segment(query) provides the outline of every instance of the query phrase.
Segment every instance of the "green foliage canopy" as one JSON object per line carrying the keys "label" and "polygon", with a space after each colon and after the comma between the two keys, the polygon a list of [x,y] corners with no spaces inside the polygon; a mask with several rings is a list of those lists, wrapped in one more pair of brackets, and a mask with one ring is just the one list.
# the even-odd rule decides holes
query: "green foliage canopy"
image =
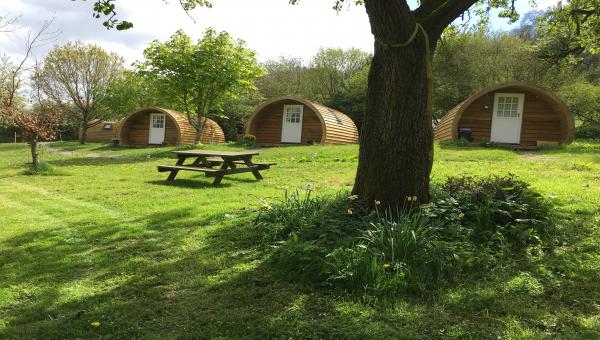
{"label": "green foliage canopy", "polygon": [[205,116],[215,114],[227,100],[237,97],[255,89],[254,81],[265,72],[263,67],[258,64],[255,53],[246,47],[244,42],[240,40],[235,40],[226,32],[218,32],[213,29],[208,29],[201,40],[194,42],[184,31],[178,30],[167,42],[153,41],[144,52],[145,61],[137,64],[141,74],[155,82],[160,83],[160,89],[162,96],[172,98],[175,107],[187,113],[190,123],[196,128],[198,140],[202,129]]}
{"label": "green foliage canopy", "polygon": [[[91,120],[99,118],[98,104],[99,100],[104,94],[110,82],[121,74],[124,69],[122,56],[108,52],[96,45],[86,44],[79,42],[69,42],[61,46],[55,46],[48,54],[43,62],[43,66],[39,72],[36,82],[48,99],[59,109],[70,116],[85,130]],[[83,132],[81,142],[85,144],[85,134]]]}
{"label": "green foliage canopy", "polygon": [[575,56],[578,56],[585,52],[596,54],[600,53],[600,3],[596,0],[571,0],[565,3],[560,2],[557,6],[543,15],[538,26],[538,34],[541,38],[539,42],[539,51],[542,58],[553,60],[555,61]]}

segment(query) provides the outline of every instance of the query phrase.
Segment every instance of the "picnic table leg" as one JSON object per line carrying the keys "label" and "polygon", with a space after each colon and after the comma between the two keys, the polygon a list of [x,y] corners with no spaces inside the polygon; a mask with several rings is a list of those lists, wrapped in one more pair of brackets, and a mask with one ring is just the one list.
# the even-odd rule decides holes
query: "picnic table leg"
{"label": "picnic table leg", "polygon": [[[231,166],[233,166],[233,164],[231,160],[227,159],[225,159],[220,169],[225,171],[226,170]],[[224,173],[220,173],[222,174],[216,175],[214,180],[213,183],[215,186],[220,184],[225,174]]]}
{"label": "picnic table leg", "polygon": [[[167,181],[173,181],[177,175],[179,171],[180,170],[172,170],[169,175],[167,179]],[[176,163],[177,166],[181,165],[185,162],[185,158],[183,157],[179,157],[177,162]]]}
{"label": "picnic table leg", "polygon": [[[252,172],[256,179],[258,180],[262,180],[263,178],[260,173],[258,169],[254,169]],[[245,157],[244,160],[245,164],[249,167],[255,166],[254,165],[252,162],[250,157]]]}

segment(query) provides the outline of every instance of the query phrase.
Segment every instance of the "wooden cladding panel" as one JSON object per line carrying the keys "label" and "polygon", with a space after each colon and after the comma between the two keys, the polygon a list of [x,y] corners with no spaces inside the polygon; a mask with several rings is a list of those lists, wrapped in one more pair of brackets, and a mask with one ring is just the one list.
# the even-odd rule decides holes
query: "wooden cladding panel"
{"label": "wooden cladding panel", "polygon": [[250,127],[250,133],[256,137],[256,142],[260,144],[280,144],[282,131],[284,105],[304,105],[302,124],[301,143],[317,142],[321,142],[323,132],[321,122],[315,112],[307,106],[293,100],[282,100],[271,104],[265,107],[253,117]]}
{"label": "wooden cladding panel", "polygon": [[464,128],[471,128],[474,141],[490,140],[494,98],[494,93],[525,93],[520,144],[530,146],[536,145],[538,141],[569,142],[572,128],[568,125],[571,118],[570,114],[555,96],[542,89],[521,83],[510,86],[500,86],[484,92],[470,98],[453,108],[440,122],[436,128],[435,140],[454,140],[457,135],[457,129]]}
{"label": "wooden cladding panel", "polygon": [[[150,113],[141,113],[130,117],[125,121],[123,122],[121,134],[122,142],[125,145],[149,145],[149,135]],[[165,121],[165,143],[176,146],[178,137],[178,132],[175,124],[176,124],[170,116],[166,114]]]}
{"label": "wooden cladding panel", "polygon": [[[464,111],[458,126],[459,128],[471,128],[473,140],[477,142],[491,139],[491,132],[492,118],[495,93],[525,93],[525,98],[523,110],[523,115],[520,144],[525,145],[536,145],[538,140],[560,142],[562,129],[559,115],[549,103],[538,94],[520,89],[516,88],[507,88],[500,91],[488,93],[472,102]],[[488,109],[484,109],[487,105]]]}
{"label": "wooden cladding panel", "polygon": [[326,127],[325,132],[326,134],[324,143],[328,144],[352,144],[358,142],[358,131],[353,121],[346,115],[336,110],[318,104],[312,103],[319,111]]}
{"label": "wooden cladding panel", "polygon": [[247,132],[256,136],[256,142],[260,144],[281,144],[282,125],[284,105],[303,105],[304,109],[302,128],[301,143],[307,143],[312,142],[332,144],[343,144],[356,143],[358,140],[358,131],[353,121],[346,115],[340,112],[318,104],[302,100],[289,97],[284,97],[266,103],[255,112],[248,121]]}
{"label": "wooden cladding panel", "polygon": [[[117,125],[115,122],[107,121],[100,121],[89,127],[87,133],[88,133],[87,138],[87,142],[104,143],[110,143],[117,135]],[[108,130],[104,128],[105,124],[112,124],[112,129]],[[81,130],[80,133],[81,136]]]}
{"label": "wooden cladding panel", "polygon": [[[166,117],[165,132],[165,143],[172,145],[193,144],[195,140],[196,129],[189,123],[187,116],[183,113],[166,109],[154,108],[147,108],[132,114],[125,119],[122,123],[120,136],[123,144],[128,145],[147,145],[149,138],[149,131],[150,115],[153,113],[164,113]],[[223,143],[225,140],[224,133],[218,124],[207,117],[201,137],[201,143],[207,144],[212,143]]]}

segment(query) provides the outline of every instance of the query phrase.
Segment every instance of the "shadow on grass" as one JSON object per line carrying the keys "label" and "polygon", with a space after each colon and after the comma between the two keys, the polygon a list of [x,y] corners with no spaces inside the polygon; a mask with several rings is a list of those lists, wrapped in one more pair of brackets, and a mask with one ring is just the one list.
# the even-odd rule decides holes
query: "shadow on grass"
{"label": "shadow on grass", "polygon": [[458,145],[454,143],[446,143],[440,142],[439,145],[440,149],[446,150],[457,151],[477,151],[488,150],[511,151],[515,151],[509,146],[498,145],[488,146],[483,146],[475,144],[471,144],[463,146]]}
{"label": "shadow on grass", "polygon": [[[276,292],[283,287],[274,282],[260,264],[260,254],[244,227],[231,225],[226,228],[207,230],[206,227],[220,220],[222,216],[209,216],[199,219],[184,210],[173,210],[152,215],[142,219],[113,224],[108,221],[100,221],[88,226],[66,225],[59,228],[28,232],[2,242],[0,252],[2,280],[1,287],[17,295],[0,309],[0,315],[8,327],[0,328],[0,336],[19,338],[132,337],[162,336],[169,337],[205,337],[209,335],[233,333],[243,336],[246,330],[236,326],[244,322],[265,322],[268,316],[283,309],[295,294],[286,289],[284,295]],[[95,329],[89,323],[98,320],[102,325]],[[180,248],[186,242],[192,242],[188,250]],[[257,325],[255,332],[260,332],[262,328]],[[198,240],[200,233],[206,239]]]}
{"label": "shadow on grass", "polygon": [[[594,304],[600,299],[600,268],[582,266],[578,259],[570,257],[577,249],[581,254],[599,249],[582,249],[585,236],[567,250],[529,261],[516,262],[441,291],[442,298],[408,296],[392,308],[382,308],[332,290],[299,285],[290,280],[282,280],[265,260],[269,254],[259,245],[249,214],[233,220],[216,213],[198,217],[186,209],[172,209],[137,218],[118,220],[114,218],[98,219],[85,223],[73,222],[50,229],[31,231],[0,242],[0,286],[1,290],[0,320],[4,321],[0,337],[15,338],[212,338],[216,337],[245,338],[432,338],[447,337],[494,338],[505,336],[512,319],[524,328],[554,334],[593,336],[599,334],[577,324],[577,318],[593,317],[598,312]],[[591,236],[589,221],[573,220],[573,224],[588,223],[576,233]],[[92,321],[100,321],[100,327],[91,326]]]}
{"label": "shadow on grass", "polygon": [[[0,291],[5,292],[0,300],[1,338],[211,338],[217,337],[248,338],[350,336],[367,337],[374,334],[394,335],[394,329],[384,323],[377,325],[376,333],[365,325],[361,314],[338,311],[333,298],[317,289],[311,289],[279,278],[264,261],[266,253],[258,244],[249,215],[225,222],[221,215],[213,215],[197,218],[184,209],[175,209],[128,221],[99,220],[87,225],[73,223],[51,229],[32,231],[0,242]],[[94,321],[101,322],[99,327],[91,326]]]}
{"label": "shadow on grass", "polygon": [[207,177],[201,174],[193,176],[190,178],[177,178],[173,181],[167,181],[166,178],[168,176],[168,172],[165,172],[165,180],[156,180],[146,181],[146,183],[150,184],[174,187],[191,188],[220,188],[231,187],[232,183],[229,182],[246,183],[256,183],[260,181],[254,178],[245,178],[235,177],[237,175],[225,176],[219,185],[213,185],[214,177]]}
{"label": "shadow on grass", "polygon": [[[199,189],[206,188],[224,188],[229,187],[232,185],[223,181],[218,185],[212,185],[214,178],[203,177],[192,179],[175,179],[174,181],[160,180],[156,180],[146,181],[146,183],[155,185],[159,185],[163,186],[172,187]],[[164,176],[167,177],[167,175]]]}

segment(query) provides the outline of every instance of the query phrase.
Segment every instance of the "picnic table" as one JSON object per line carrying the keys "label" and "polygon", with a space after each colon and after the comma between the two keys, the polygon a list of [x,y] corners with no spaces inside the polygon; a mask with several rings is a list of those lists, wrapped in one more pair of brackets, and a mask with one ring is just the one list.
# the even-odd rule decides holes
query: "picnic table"
{"label": "picnic table", "polygon": [[[259,171],[268,169],[276,163],[253,162],[252,157],[260,154],[255,151],[232,152],[226,151],[204,150],[191,150],[187,151],[174,151],[178,159],[175,165],[158,165],[158,172],[170,172],[167,181],[173,181],[177,175],[179,171],[193,171],[204,172],[207,177],[215,177],[213,185],[219,185],[224,176],[241,173],[252,172],[256,179],[263,179]],[[184,164],[188,158],[194,158],[193,162],[189,164]]]}

